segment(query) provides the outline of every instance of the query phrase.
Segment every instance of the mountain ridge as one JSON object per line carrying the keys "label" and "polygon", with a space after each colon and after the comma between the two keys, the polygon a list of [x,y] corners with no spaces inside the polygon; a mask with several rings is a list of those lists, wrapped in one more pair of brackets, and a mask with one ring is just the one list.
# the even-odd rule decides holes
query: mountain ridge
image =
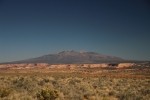
{"label": "mountain ridge", "polygon": [[127,61],[124,59],[119,57],[106,55],[97,53],[95,52],[79,52],[72,50],[70,51],[64,51],[54,54],[49,54],[34,58],[32,58],[24,60],[9,62],[6,63],[41,63],[56,64],[71,64],[86,63],[115,63]]}

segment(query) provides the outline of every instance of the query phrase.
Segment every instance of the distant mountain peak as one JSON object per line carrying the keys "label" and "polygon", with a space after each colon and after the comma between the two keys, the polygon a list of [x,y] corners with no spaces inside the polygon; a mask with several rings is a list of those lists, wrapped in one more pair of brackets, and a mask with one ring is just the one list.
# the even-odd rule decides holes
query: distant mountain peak
{"label": "distant mountain peak", "polygon": [[76,53],[81,54],[85,53],[92,54],[99,54],[95,52],[80,51],[80,52],[73,50],[68,51],[70,50],[67,51],[63,51],[58,53],[59,54],[72,54]]}
{"label": "distant mountain peak", "polygon": [[58,55],[72,55],[79,54],[81,53],[73,50],[70,51],[63,51],[58,53]]}
{"label": "distant mountain peak", "polygon": [[77,51],[72,50],[70,51],[62,51],[57,54],[68,53],[73,53]]}
{"label": "distant mountain peak", "polygon": [[115,62],[119,62],[124,61],[123,59],[118,57],[105,55],[94,52],[79,52],[72,50],[70,51],[63,51],[56,54],[50,54],[35,58],[19,61],[13,62],[11,63],[42,63],[57,64],[71,64],[75,63],[73,64],[80,63],[104,63]]}

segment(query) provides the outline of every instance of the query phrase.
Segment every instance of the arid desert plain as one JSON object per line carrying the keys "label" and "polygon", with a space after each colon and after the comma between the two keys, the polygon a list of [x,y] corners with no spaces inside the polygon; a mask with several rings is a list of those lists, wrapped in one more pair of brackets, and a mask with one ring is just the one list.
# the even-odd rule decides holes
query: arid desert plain
{"label": "arid desert plain", "polygon": [[109,63],[93,64],[53,64],[55,65],[43,63],[29,64],[0,64],[0,100],[149,100],[150,96],[150,62],[145,62],[143,63],[125,63],[113,64]]}

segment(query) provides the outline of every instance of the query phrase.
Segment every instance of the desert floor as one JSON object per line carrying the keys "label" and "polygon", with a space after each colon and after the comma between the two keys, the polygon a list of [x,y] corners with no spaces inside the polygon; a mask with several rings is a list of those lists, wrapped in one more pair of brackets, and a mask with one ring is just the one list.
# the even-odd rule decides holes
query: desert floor
{"label": "desert floor", "polygon": [[92,68],[76,69],[72,70],[68,69],[40,69],[36,68],[38,69],[22,69],[0,70],[0,100],[149,100],[150,96],[150,69],[110,69]]}

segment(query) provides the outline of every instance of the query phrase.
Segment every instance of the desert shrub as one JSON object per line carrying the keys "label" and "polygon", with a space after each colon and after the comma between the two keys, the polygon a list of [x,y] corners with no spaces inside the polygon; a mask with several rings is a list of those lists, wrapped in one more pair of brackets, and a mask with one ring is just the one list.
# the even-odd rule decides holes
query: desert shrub
{"label": "desert shrub", "polygon": [[37,83],[33,81],[32,81],[30,77],[18,77],[18,78],[13,80],[12,82],[13,86],[12,86],[15,90],[20,91],[20,90],[25,91],[25,90],[29,92],[33,92],[37,85]]}
{"label": "desert shrub", "polygon": [[49,89],[43,89],[37,93],[37,99],[40,100],[56,100],[54,99],[58,98],[59,94],[58,96],[58,91]]}
{"label": "desert shrub", "polygon": [[42,80],[38,82],[38,85],[42,86],[46,83]]}
{"label": "desert shrub", "polygon": [[103,76],[97,77],[98,76],[94,77],[89,76],[86,74],[82,76],[82,74],[76,73],[70,73],[72,74],[64,73],[49,73],[45,74],[40,73],[36,74],[8,74],[0,76],[0,100],[56,100],[54,99],[61,100],[112,100],[149,100],[150,96],[150,79],[127,78],[119,78],[101,77]]}
{"label": "desert shrub", "polygon": [[50,80],[46,78],[42,80],[46,82],[45,83],[51,82],[50,81]]}
{"label": "desert shrub", "polygon": [[82,81],[76,78],[74,79],[69,80],[69,84],[72,85],[70,84],[75,85],[75,83],[80,83]]}
{"label": "desert shrub", "polygon": [[11,93],[11,90],[7,88],[1,88],[0,91],[0,96],[1,98],[6,97]]}
{"label": "desert shrub", "polygon": [[116,95],[115,91],[111,91],[107,94],[110,96],[112,96]]}
{"label": "desert shrub", "polygon": [[13,83],[15,85],[18,87],[23,87],[24,85],[24,78],[22,76],[21,78],[14,80]]}
{"label": "desert shrub", "polygon": [[141,92],[143,95],[147,95],[150,94],[150,89],[142,89]]}

